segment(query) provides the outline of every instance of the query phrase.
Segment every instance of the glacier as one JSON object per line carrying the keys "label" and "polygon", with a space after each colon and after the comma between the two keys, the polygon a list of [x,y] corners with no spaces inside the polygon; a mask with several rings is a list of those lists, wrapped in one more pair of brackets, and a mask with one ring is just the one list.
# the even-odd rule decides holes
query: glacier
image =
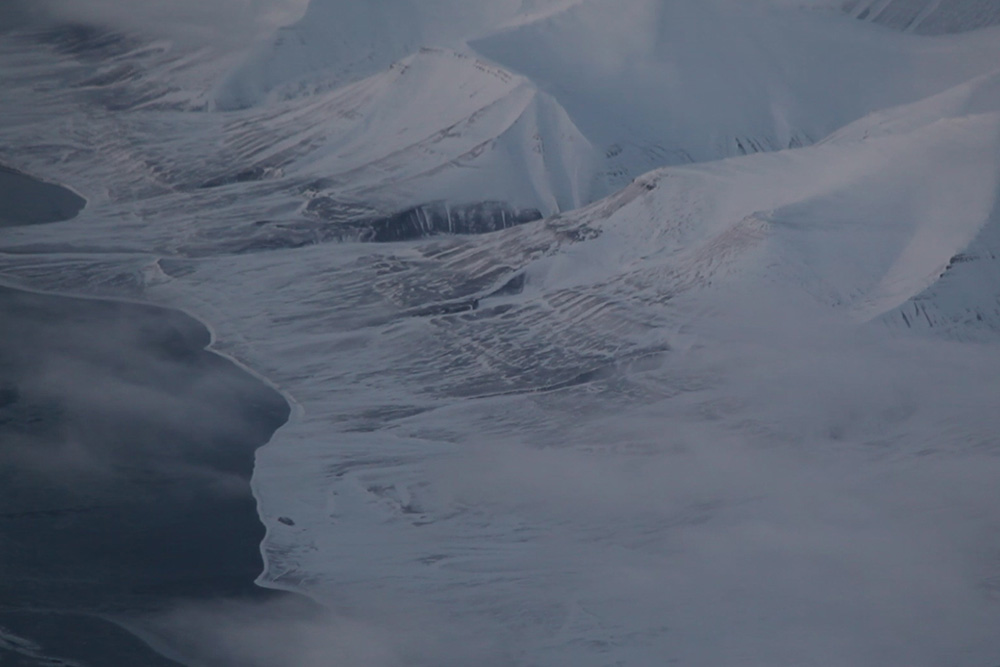
{"label": "glacier", "polygon": [[0,276],[5,284],[59,292],[132,298],[186,310],[212,326],[214,348],[268,378],[292,403],[292,417],[257,454],[253,485],[265,534],[260,586],[305,594],[331,610],[325,620],[289,620],[277,612],[222,605],[136,621],[136,632],[196,663],[200,654],[233,665],[796,665],[986,665],[1000,661],[1000,414],[1000,26],[1000,6],[994,0],[690,0],[386,1],[312,0],[299,21],[241,48],[174,41],[112,24],[75,30],[20,26],[0,36],[5,92],[0,128],[3,163],[72,188],[89,202],[73,221],[0,229]]}

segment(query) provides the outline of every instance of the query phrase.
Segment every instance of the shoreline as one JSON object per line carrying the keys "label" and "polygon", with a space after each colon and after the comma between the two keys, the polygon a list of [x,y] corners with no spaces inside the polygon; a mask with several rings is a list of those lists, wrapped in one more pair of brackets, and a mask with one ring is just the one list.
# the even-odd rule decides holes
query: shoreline
{"label": "shoreline", "polygon": [[[128,619],[164,611],[179,602],[217,599],[258,600],[287,594],[257,585],[264,563],[260,545],[266,531],[251,481],[257,452],[292,415],[292,405],[277,388],[233,358],[211,349],[214,331],[188,312],[134,301],[50,293],[0,284],[0,311],[11,324],[0,336],[0,429],[8,443],[0,452],[0,477],[12,480],[0,519],[0,536],[19,547],[0,556],[5,571],[3,616],[24,615],[67,618],[87,616],[114,625],[168,659],[126,627]],[[53,645],[44,653],[68,659]]]}

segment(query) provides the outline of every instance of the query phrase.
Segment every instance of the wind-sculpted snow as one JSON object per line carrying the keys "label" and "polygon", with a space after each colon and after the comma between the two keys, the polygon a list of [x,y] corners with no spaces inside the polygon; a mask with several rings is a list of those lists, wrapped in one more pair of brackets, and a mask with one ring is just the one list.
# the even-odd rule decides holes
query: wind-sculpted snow
{"label": "wind-sculpted snow", "polygon": [[[871,26],[834,10],[806,10],[797,2],[546,3],[500,20],[472,2],[447,48],[421,50],[323,87],[321,67],[305,93],[225,113],[109,111],[90,97],[51,84],[79,67],[57,55],[4,43],[0,64],[10,75],[0,139],[20,169],[79,189],[89,206],[73,221],[2,230],[0,274],[35,287],[133,296],[189,310],[214,326],[214,346],[267,376],[294,401],[294,416],[258,454],[253,483],[266,533],[261,585],[305,592],[334,610],[323,622],[279,619],[274,609],[233,605],[182,610],[162,621],[190,645],[239,665],[593,666],[662,664],[859,666],[993,664],[1000,653],[998,588],[1000,331],[1000,108],[997,27],[932,39]],[[511,226],[507,214],[533,208],[544,218]],[[384,39],[406,52],[422,40],[403,41],[389,25]],[[66,113],[86,109],[86,122],[64,123]],[[379,32],[359,29],[356,38],[378,44]]]}
{"label": "wind-sculpted snow", "polygon": [[[827,143],[850,144],[858,141],[935,133],[968,132],[978,125],[979,136],[990,138],[978,146],[965,146],[964,154],[969,163],[963,168],[956,166],[944,172],[948,180],[936,175],[932,187],[942,186],[952,200],[923,211],[934,227],[945,226],[940,220],[947,219],[950,241],[938,231],[930,231],[910,244],[909,257],[924,256],[928,261],[924,282],[927,288],[886,314],[884,319],[891,326],[920,330],[963,339],[983,340],[994,338],[1000,327],[996,257],[1000,228],[997,215],[1000,196],[997,174],[1000,162],[994,148],[1000,129],[996,124],[1000,103],[1000,72],[978,78],[915,104],[875,114],[832,135]],[[903,280],[897,271],[890,271],[885,284],[901,284]],[[955,211],[967,211],[969,226],[962,224],[963,217]],[[921,206],[920,198],[913,197],[914,205]],[[956,142],[948,150],[955,150]]]}

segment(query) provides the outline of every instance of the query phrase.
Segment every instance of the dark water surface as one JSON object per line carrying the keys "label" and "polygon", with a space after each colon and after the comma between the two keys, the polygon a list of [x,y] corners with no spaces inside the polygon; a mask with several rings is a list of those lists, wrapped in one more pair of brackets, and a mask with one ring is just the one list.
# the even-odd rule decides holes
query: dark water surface
{"label": "dark water surface", "polygon": [[86,200],[67,188],[54,184],[45,182],[6,166],[0,164],[0,228],[5,227],[46,223],[68,220],[76,216],[86,205]]}
{"label": "dark water surface", "polygon": [[[264,533],[249,486],[256,451],[288,417],[290,409],[281,395],[224,358],[205,350],[210,335],[202,324],[178,311],[131,303],[44,295],[0,287],[0,664],[170,665],[113,625],[81,614],[137,615],[166,608],[178,600],[239,599],[272,595],[252,583],[263,567],[258,547]],[[74,659],[75,663],[43,662],[33,654]]]}

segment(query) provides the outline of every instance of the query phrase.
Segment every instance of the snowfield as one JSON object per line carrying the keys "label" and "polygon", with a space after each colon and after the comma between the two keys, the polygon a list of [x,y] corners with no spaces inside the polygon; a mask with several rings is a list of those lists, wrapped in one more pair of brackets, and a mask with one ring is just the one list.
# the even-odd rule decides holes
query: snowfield
{"label": "snowfield", "polygon": [[[0,135],[4,163],[74,188],[90,202],[76,220],[0,233],[0,278],[32,288],[138,298],[187,310],[213,326],[216,347],[273,381],[294,405],[293,417],[257,455],[254,485],[267,535],[260,585],[302,592],[335,610],[329,625],[198,610],[193,638],[241,665],[575,665],[905,666],[990,665],[1000,662],[1000,88],[1000,7],[996,1],[597,0],[358,2],[312,0],[304,15],[212,81],[196,47],[131,38],[112,50],[93,35],[77,50],[27,29],[0,36],[5,86]],[[507,228],[483,234],[445,234],[428,222],[433,212],[453,231],[462,206],[485,204],[477,213]],[[395,229],[402,221],[427,237],[369,244],[343,229]],[[532,209],[544,216],[529,222],[507,216]]]}

